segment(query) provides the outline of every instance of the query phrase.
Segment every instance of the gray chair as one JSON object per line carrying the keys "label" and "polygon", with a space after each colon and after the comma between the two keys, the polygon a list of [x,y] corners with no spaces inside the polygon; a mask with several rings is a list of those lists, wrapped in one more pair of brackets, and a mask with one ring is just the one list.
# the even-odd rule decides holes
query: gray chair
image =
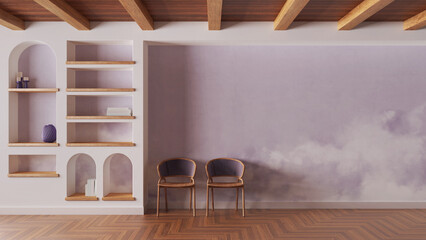
{"label": "gray chair", "polygon": [[[168,159],[163,161],[157,165],[157,170],[159,177],[157,188],[157,216],[159,216],[160,200],[160,191],[162,187],[165,191],[165,205],[166,211],[168,211],[167,192],[167,188],[190,188],[190,197],[189,208],[193,210],[193,216],[197,215],[196,214],[195,193],[195,183],[194,178],[196,170],[196,165],[194,161],[190,159],[184,158],[174,158],[172,159]],[[167,178],[189,178],[189,182],[167,182]]]}
{"label": "gray chair", "polygon": [[[207,176],[207,187],[206,210],[206,217],[209,213],[209,192],[211,189],[212,207],[213,212],[214,210],[214,188],[236,188],[236,210],[238,210],[238,191],[241,187],[242,193],[242,216],[245,217],[245,204],[244,183],[242,178],[244,174],[245,167],[243,163],[239,160],[231,158],[218,158],[210,161],[206,164],[205,168]],[[237,182],[214,182],[214,178],[219,177],[235,177]]]}

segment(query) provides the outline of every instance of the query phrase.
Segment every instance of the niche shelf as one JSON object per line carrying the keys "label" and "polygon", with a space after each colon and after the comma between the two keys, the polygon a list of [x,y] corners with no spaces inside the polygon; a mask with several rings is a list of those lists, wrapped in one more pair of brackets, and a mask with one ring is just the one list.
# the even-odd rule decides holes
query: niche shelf
{"label": "niche shelf", "polygon": [[70,158],[67,165],[67,197],[64,199],[67,201],[96,201],[99,199],[95,196],[85,196],[85,185],[88,179],[96,179],[96,165],[94,160],[88,154],[79,153]]}
{"label": "niche shelf", "polygon": [[67,146],[70,147],[132,147],[136,145],[132,141],[132,122],[68,122],[67,126],[68,132],[68,137]]}
{"label": "niche shelf", "polygon": [[134,198],[132,193],[133,171],[132,163],[129,158],[125,155],[120,153],[116,153],[111,155],[105,160],[103,170],[103,187],[104,197],[101,199],[104,201],[135,201],[136,199]]}
{"label": "niche shelf", "polygon": [[9,92],[22,93],[55,93],[59,91],[59,88],[9,88],[8,90]]}
{"label": "niche shelf", "polygon": [[134,64],[133,57],[133,48],[132,41],[68,41],[67,44],[68,53],[67,56],[67,64]]}
{"label": "niche shelf", "polygon": [[133,96],[121,95],[67,95],[67,119],[72,120],[130,120],[136,118],[133,116],[107,116],[107,107],[122,108],[127,108],[132,109]]}
{"label": "niche shelf", "polygon": [[[10,55],[9,62],[9,143],[8,147],[58,147],[59,143],[42,143],[42,130],[45,125],[50,124],[56,125],[56,94],[59,90],[56,86],[56,55],[48,45],[37,42],[26,42],[17,46]],[[30,78],[29,88],[16,88],[16,78],[18,72],[22,72],[24,76]]]}
{"label": "niche shelf", "polygon": [[56,155],[9,155],[9,172],[8,177],[31,178],[52,178],[59,177],[59,175],[56,171]]}
{"label": "niche shelf", "polygon": [[69,92],[134,92],[135,90],[135,88],[67,88],[66,91]]}
{"label": "niche shelf", "polygon": [[134,61],[66,61],[66,64],[71,65],[131,65],[137,63]]}
{"label": "niche shelf", "polygon": [[21,142],[17,143],[9,143],[8,146],[11,147],[59,147],[59,143],[53,143],[35,142]]}

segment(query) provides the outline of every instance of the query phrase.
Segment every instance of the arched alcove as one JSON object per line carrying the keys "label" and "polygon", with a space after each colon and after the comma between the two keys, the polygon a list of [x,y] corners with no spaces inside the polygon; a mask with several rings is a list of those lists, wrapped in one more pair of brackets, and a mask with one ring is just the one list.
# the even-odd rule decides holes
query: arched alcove
{"label": "arched alcove", "polygon": [[92,157],[86,154],[81,153],[77,154],[70,158],[67,165],[67,196],[66,200],[71,201],[82,201],[99,200],[96,196],[85,197],[85,185],[88,179],[96,179],[96,166],[95,162]]}
{"label": "arched alcove", "polygon": [[104,195],[103,200],[106,201],[130,201],[135,200],[132,193],[133,179],[133,169],[131,160],[127,156],[123,154],[116,153],[111,155],[105,160],[103,168],[103,191]]}
{"label": "arched alcove", "polygon": [[[52,49],[44,43],[34,41],[21,43],[12,50],[9,57],[9,142],[14,144],[25,143],[37,143],[42,142],[41,134],[44,126],[50,124],[56,125],[56,56]],[[17,82],[18,72],[22,72],[24,77],[28,77],[29,81],[28,88],[17,88]]]}

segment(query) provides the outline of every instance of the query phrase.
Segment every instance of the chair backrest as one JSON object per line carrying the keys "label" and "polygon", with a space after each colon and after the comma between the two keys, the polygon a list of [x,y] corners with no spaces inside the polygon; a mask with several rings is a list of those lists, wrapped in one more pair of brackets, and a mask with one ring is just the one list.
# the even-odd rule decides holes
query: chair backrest
{"label": "chair backrest", "polygon": [[192,179],[195,175],[196,169],[196,165],[194,161],[190,159],[184,158],[174,158],[172,159],[168,159],[163,161],[157,165],[157,171],[160,178],[165,177],[172,177],[177,176],[188,177],[192,177]]}
{"label": "chair backrest", "polygon": [[245,167],[243,163],[239,160],[231,158],[219,158],[211,160],[206,164],[206,171],[208,178],[217,177],[227,177],[225,176],[242,178],[244,173]]}

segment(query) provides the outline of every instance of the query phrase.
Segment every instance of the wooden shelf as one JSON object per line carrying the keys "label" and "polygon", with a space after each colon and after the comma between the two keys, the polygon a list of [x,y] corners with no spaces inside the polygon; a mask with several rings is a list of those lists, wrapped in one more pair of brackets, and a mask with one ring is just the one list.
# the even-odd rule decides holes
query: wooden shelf
{"label": "wooden shelf", "polygon": [[108,65],[131,65],[137,63],[134,61],[66,61],[66,64],[71,65]]}
{"label": "wooden shelf", "polygon": [[135,143],[129,142],[83,142],[79,143],[67,143],[66,145],[69,147],[131,147],[135,146]]}
{"label": "wooden shelf", "polygon": [[55,93],[59,91],[59,88],[9,88],[8,90],[9,92],[24,93]]}
{"label": "wooden shelf", "polygon": [[25,143],[9,143],[8,146],[11,147],[58,147],[59,145],[59,143],[53,143],[35,142],[27,142]]}
{"label": "wooden shelf", "polygon": [[66,201],[98,201],[98,197],[94,196],[85,196],[85,194],[83,193],[76,193],[72,195],[65,198]]}
{"label": "wooden shelf", "polygon": [[135,90],[135,88],[67,88],[66,91],[69,92],[134,92]]}
{"label": "wooden shelf", "polygon": [[113,120],[117,119],[118,120],[123,119],[121,120],[131,119],[135,119],[135,116],[67,116],[66,118],[70,120],[109,120],[109,119]]}
{"label": "wooden shelf", "polygon": [[47,177],[59,177],[59,174],[53,171],[47,171],[43,172],[17,172],[8,174],[8,177],[36,177],[40,178]]}
{"label": "wooden shelf", "polygon": [[103,197],[102,200],[105,201],[133,201],[137,200],[133,197],[132,193],[109,193],[108,195]]}

